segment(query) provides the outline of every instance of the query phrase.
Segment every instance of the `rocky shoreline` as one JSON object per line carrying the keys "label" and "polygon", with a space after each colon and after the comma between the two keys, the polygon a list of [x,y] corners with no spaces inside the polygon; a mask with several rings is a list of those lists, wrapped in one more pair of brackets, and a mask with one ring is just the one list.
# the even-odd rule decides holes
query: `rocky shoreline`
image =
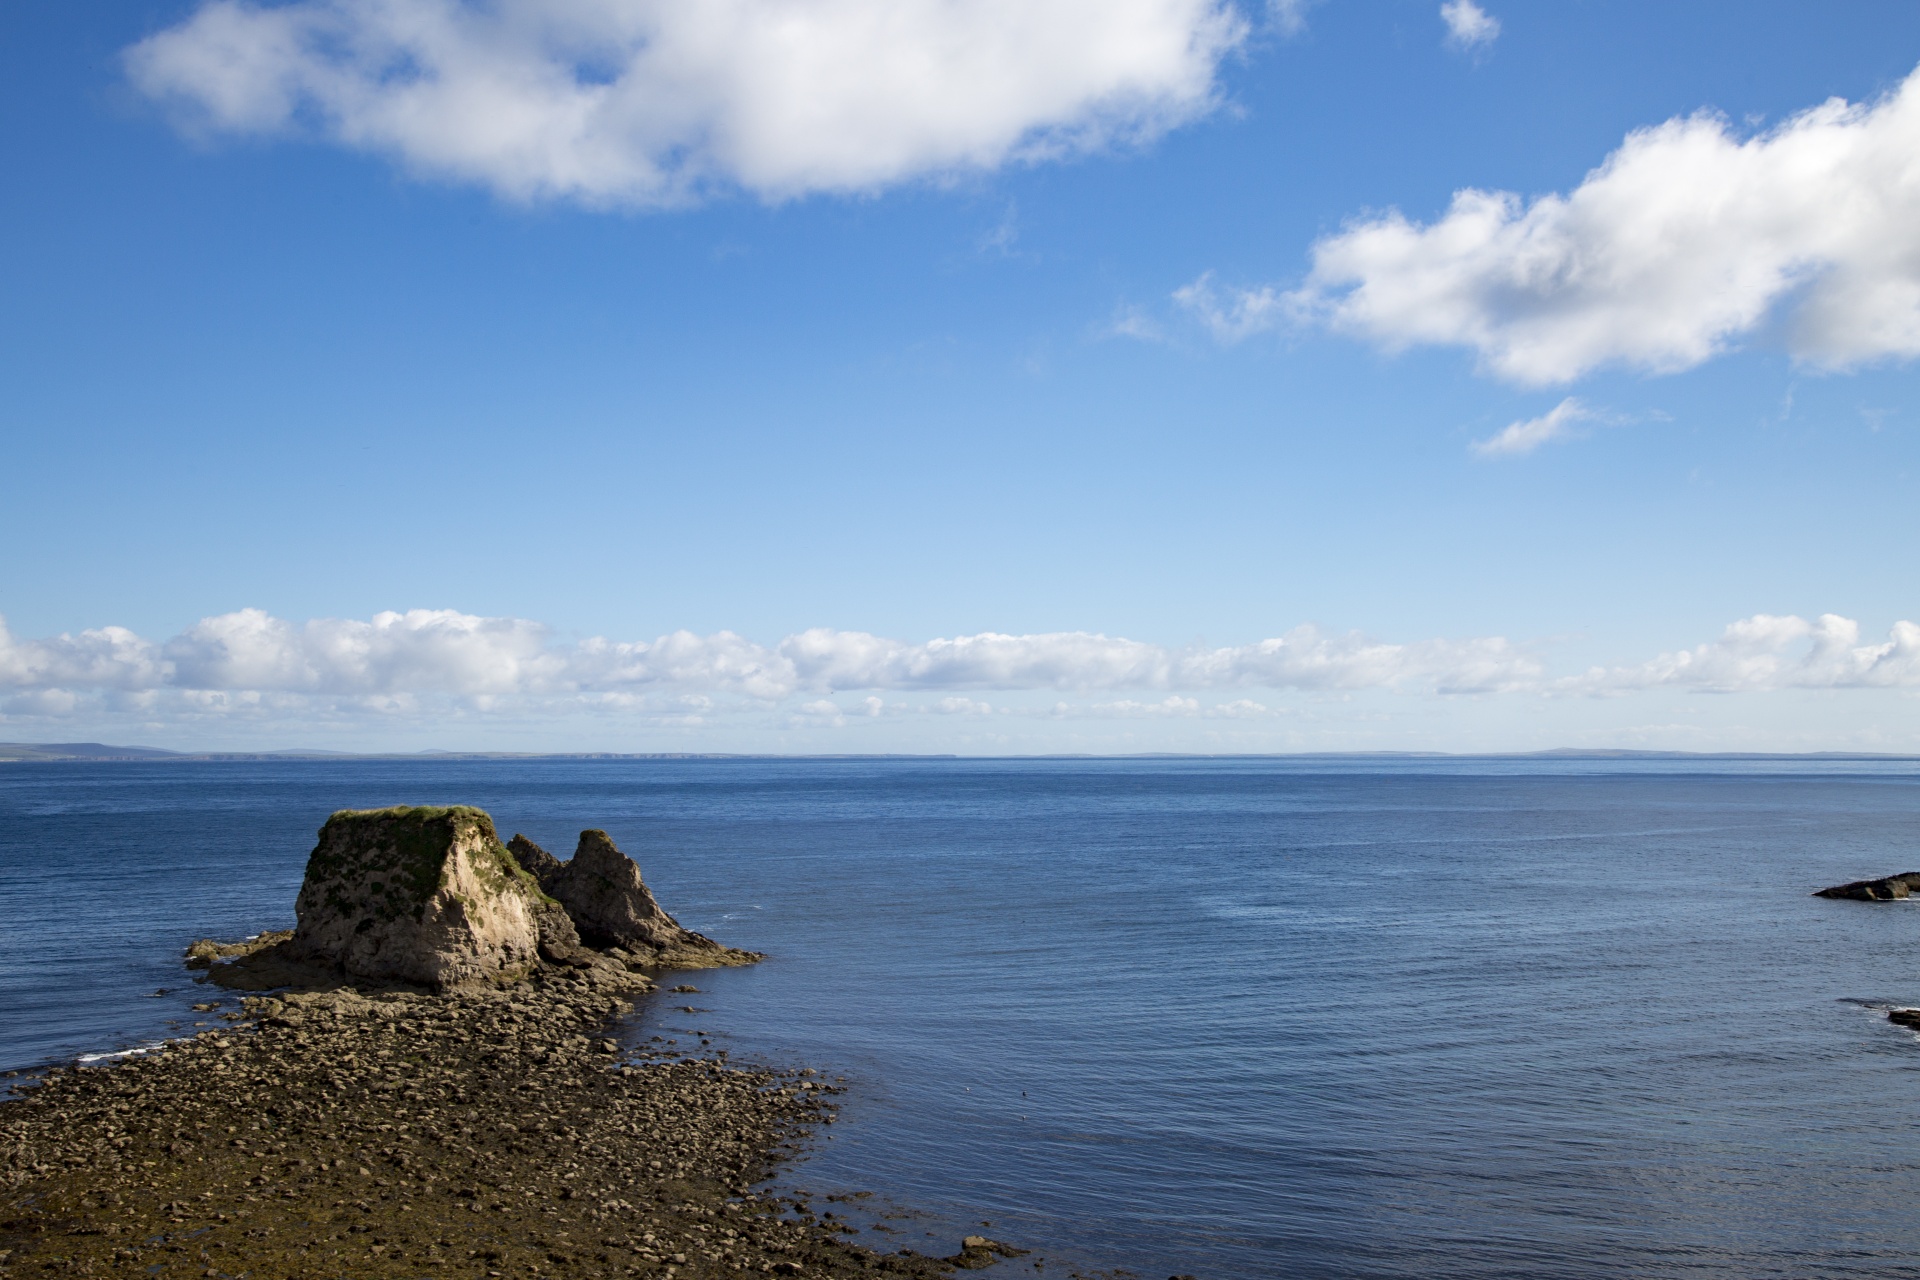
{"label": "rocky shoreline", "polygon": [[599,830],[584,831],[573,862],[563,863],[519,837],[503,846],[485,812],[457,806],[336,812],[322,829],[299,896],[297,929],[230,945],[202,939],[184,957],[210,987],[272,993],[218,997],[196,1007],[231,1024],[102,1066],[55,1067],[0,1106],[0,1275],[138,1275],[227,1277],[634,1276],[678,1280],[760,1276],[938,1276],[1021,1252],[979,1236],[948,1258],[860,1247],[852,1224],[794,1198],[754,1193],[817,1124],[832,1124],[838,1086],[807,1070],[774,1071],[658,1048],[622,1049],[618,1022],[664,969],[748,964],[761,959],[684,929],[653,900],[636,866]]}
{"label": "rocky shoreline", "polygon": [[348,989],[245,999],[242,1021],[107,1067],[57,1069],[0,1110],[0,1274],[134,1274],[272,1277],[327,1276],[931,1276],[991,1261],[998,1246],[975,1237],[951,1260],[866,1249],[844,1239],[845,1225],[798,1202],[752,1194],[815,1123],[831,1123],[838,1088],[803,1072],[754,1069],[654,1052],[624,1057],[606,1033],[629,1003],[593,971],[548,970],[509,990],[435,995]]}

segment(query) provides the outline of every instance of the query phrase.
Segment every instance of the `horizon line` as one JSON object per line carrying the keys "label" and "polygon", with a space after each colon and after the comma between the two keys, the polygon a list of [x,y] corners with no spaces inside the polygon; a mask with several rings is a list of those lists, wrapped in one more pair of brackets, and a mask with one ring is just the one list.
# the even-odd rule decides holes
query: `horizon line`
{"label": "horizon line", "polygon": [[526,752],[481,750],[349,751],[303,748],[266,751],[192,751],[86,742],[44,743],[0,743],[0,764],[98,762],[102,763],[243,761],[490,760],[730,760],[851,761],[874,760],[997,760],[1290,759],[1624,759],[1920,761],[1920,753],[1825,750],[1787,752],[1568,747],[1523,751],[1360,750],[1313,750],[1286,752],[1049,752],[967,755],[958,753],[874,752],[852,753],[804,752],[638,752],[582,751]]}

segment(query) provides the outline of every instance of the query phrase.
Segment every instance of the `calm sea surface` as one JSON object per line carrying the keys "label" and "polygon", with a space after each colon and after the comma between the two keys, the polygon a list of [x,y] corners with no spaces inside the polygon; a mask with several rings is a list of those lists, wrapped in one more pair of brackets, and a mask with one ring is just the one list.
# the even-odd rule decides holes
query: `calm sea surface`
{"label": "calm sea surface", "polygon": [[287,926],[313,832],[333,808],[471,802],[564,856],[581,826],[607,827],[684,924],[771,956],[758,968],[692,975],[701,995],[662,997],[636,1014],[632,1037],[707,1038],[736,1057],[815,1066],[849,1078],[846,1112],[792,1180],[821,1193],[872,1188],[907,1215],[861,1241],[950,1251],[968,1228],[1037,1247],[1055,1277],[1072,1267],[1214,1277],[1920,1276],[1920,1042],[1872,1007],[1920,1001],[1920,906],[1819,901],[1808,890],[1842,879],[1920,868],[1920,772],[1905,764],[1293,760],[305,762],[0,766],[0,1067],[21,1068],[191,1030],[196,997],[176,959],[189,939]]}

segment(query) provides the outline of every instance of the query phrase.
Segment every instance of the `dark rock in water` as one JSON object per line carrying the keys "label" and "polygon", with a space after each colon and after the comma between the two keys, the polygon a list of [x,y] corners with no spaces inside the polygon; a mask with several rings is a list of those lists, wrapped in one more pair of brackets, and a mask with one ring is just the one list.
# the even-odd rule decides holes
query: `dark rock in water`
{"label": "dark rock in water", "polygon": [[521,835],[508,846],[524,871],[538,879],[543,890],[562,904],[584,943],[594,947],[620,949],[642,965],[665,967],[712,967],[751,963],[760,958],[756,953],[737,951],[687,929],[663,910],[645,885],[638,865],[618,849],[604,830],[590,829],[582,832],[573,859],[562,863]]}
{"label": "dark rock in water", "polygon": [[958,1269],[983,1269],[993,1265],[997,1257],[1012,1258],[1023,1256],[1030,1251],[1016,1248],[984,1236],[973,1235],[963,1238],[961,1253],[945,1260]]}
{"label": "dark rock in water", "polygon": [[410,983],[436,990],[521,978],[538,963],[541,913],[550,902],[499,841],[489,815],[475,807],[451,806],[336,812],[321,829],[296,905],[298,926],[284,949],[288,959],[329,966],[349,977]]}
{"label": "dark rock in water", "polygon": [[222,943],[210,938],[197,940],[187,948],[185,954],[186,966],[191,969],[210,969],[220,960],[248,956],[291,939],[294,931],[268,931],[238,942]]}
{"label": "dark rock in water", "polygon": [[1896,1024],[1920,1031],[1920,1008],[1896,1008],[1888,1011],[1887,1015],[1888,1020]]}
{"label": "dark rock in water", "polygon": [[1878,879],[1857,881],[1818,890],[1813,896],[1828,898],[1873,901],[1887,901],[1908,898],[1912,890],[1920,888],[1920,872],[1909,872]]}

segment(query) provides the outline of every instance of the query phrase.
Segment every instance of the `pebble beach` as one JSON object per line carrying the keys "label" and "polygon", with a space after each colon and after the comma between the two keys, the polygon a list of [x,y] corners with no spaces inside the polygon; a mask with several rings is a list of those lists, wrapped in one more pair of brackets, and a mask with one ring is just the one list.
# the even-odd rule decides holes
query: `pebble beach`
{"label": "pebble beach", "polygon": [[411,991],[330,990],[235,998],[227,1026],[103,1065],[53,1068],[0,1108],[0,1275],[124,1274],[221,1277],[418,1276],[935,1276],[1015,1252],[975,1236],[951,1259],[861,1247],[848,1224],[795,1198],[756,1195],[754,1190],[816,1125],[832,1123],[837,1085],[804,1072],[735,1067],[718,1057],[623,1051],[608,1032],[630,1004],[601,971],[548,969],[509,989],[434,995]]}

